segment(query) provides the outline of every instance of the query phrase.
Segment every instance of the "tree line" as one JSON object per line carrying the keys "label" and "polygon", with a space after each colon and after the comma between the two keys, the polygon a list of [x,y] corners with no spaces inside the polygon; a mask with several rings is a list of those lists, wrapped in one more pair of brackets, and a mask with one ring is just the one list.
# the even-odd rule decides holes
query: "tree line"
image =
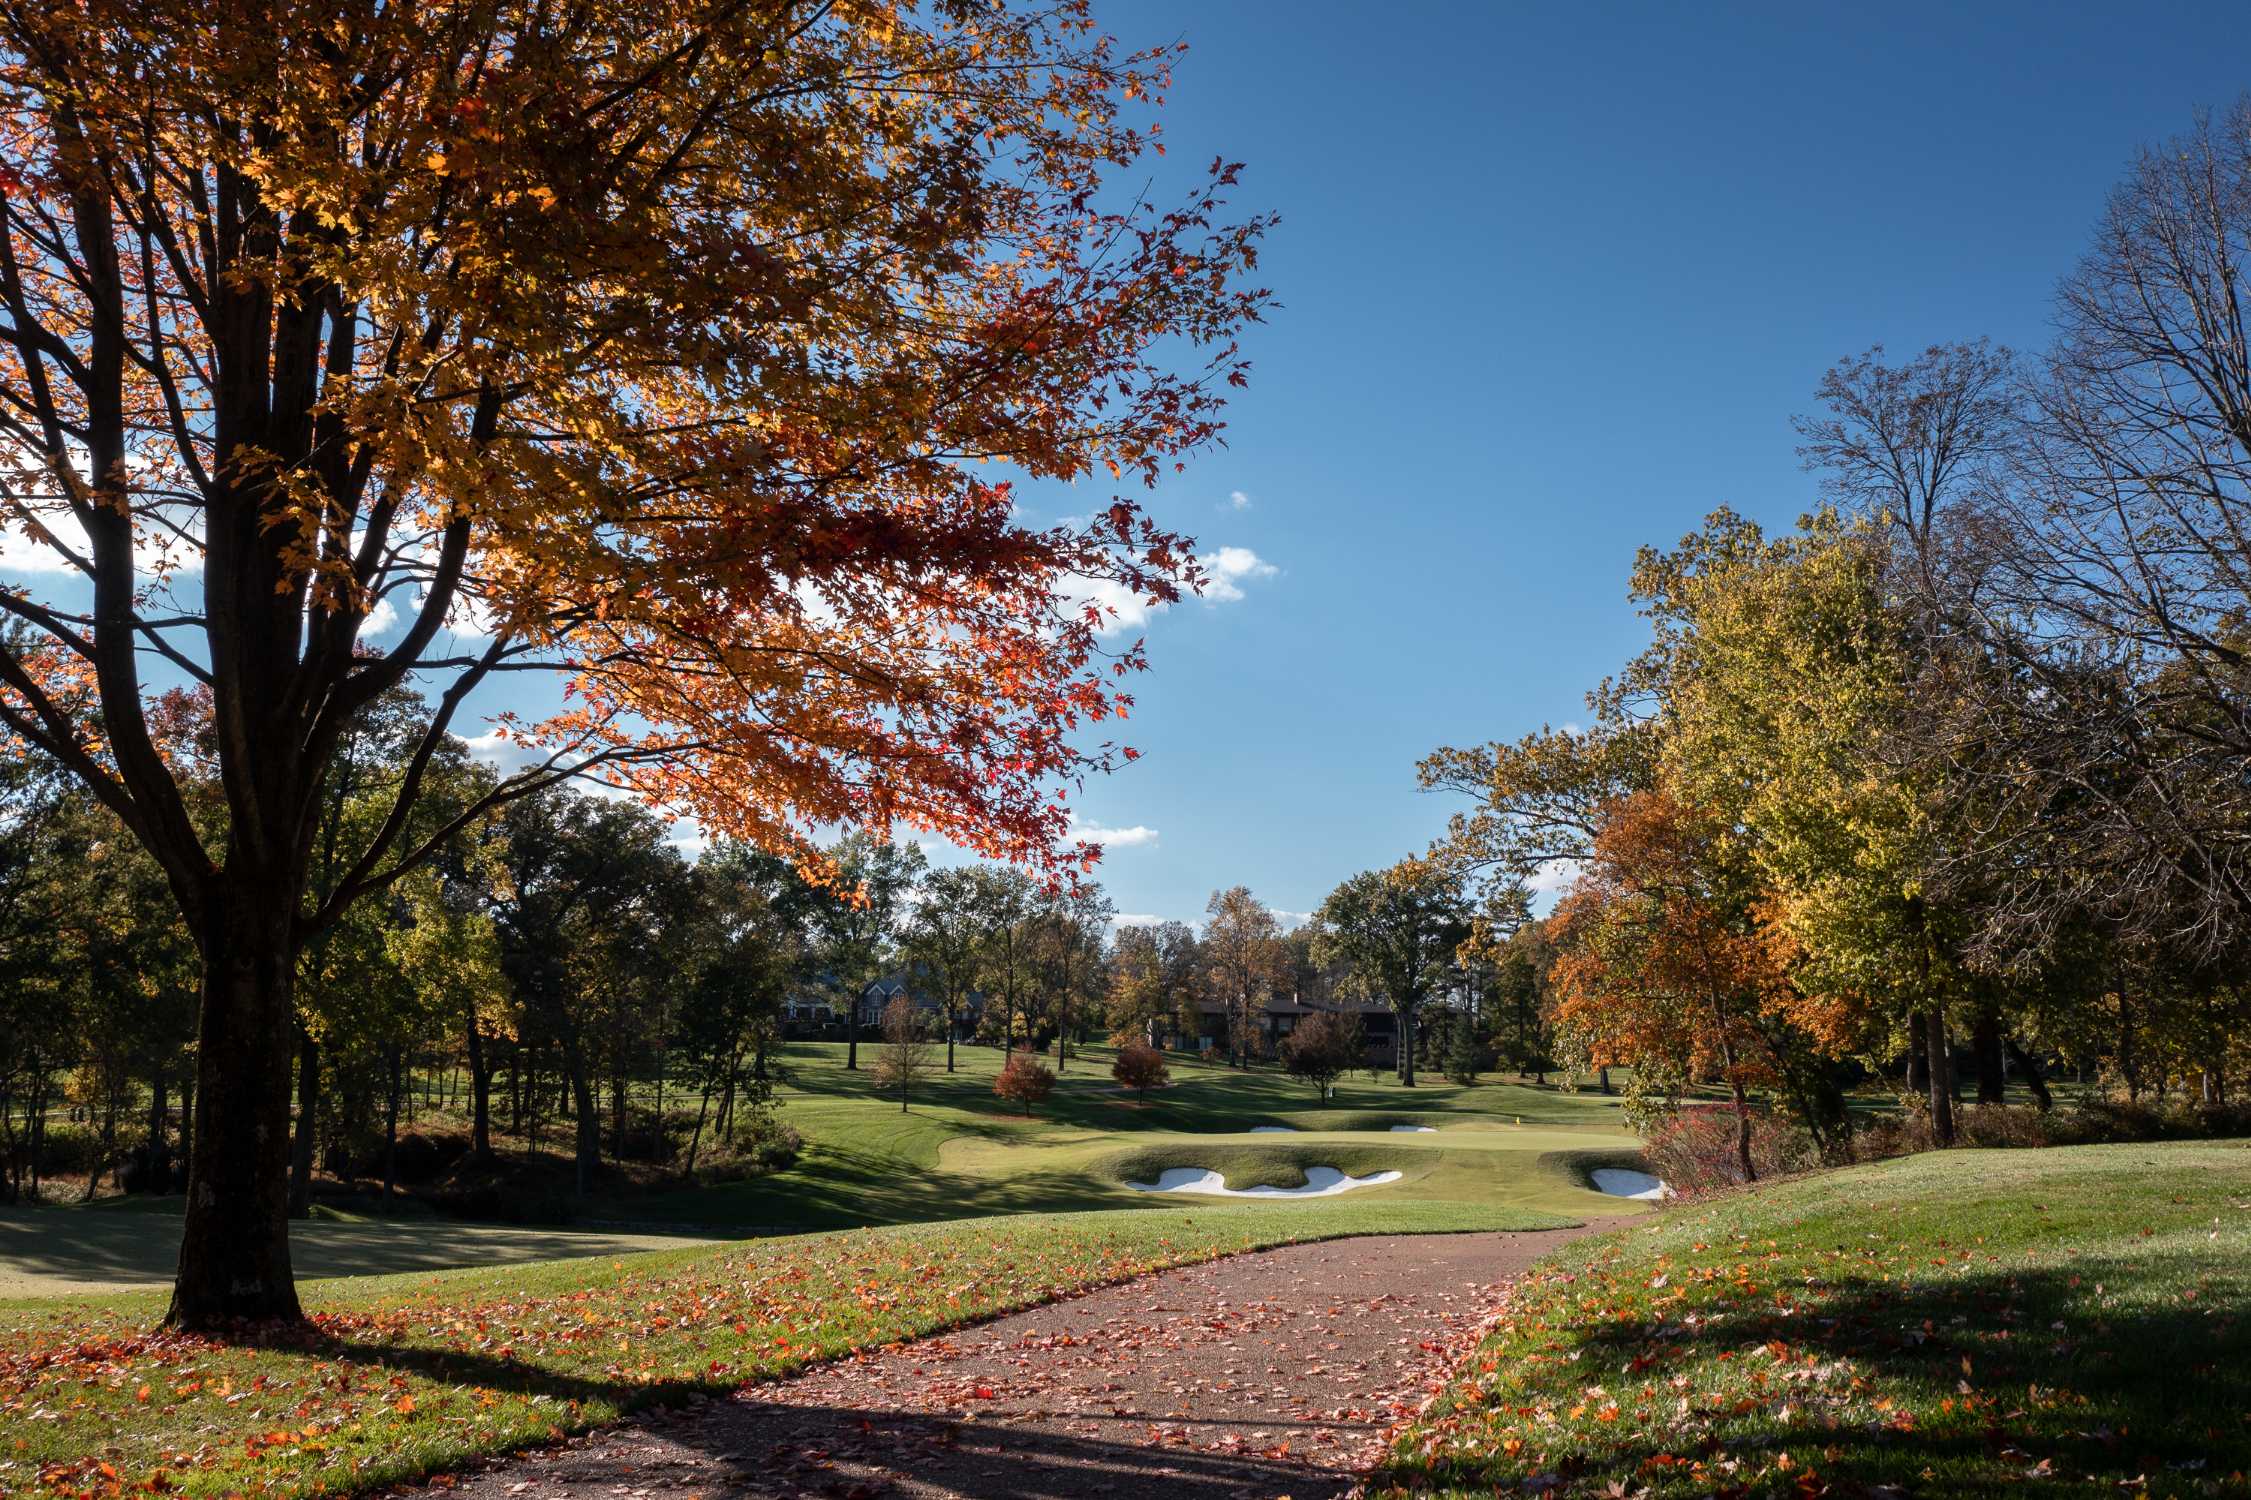
{"label": "tree line", "polygon": [[[1649,646],[1589,694],[1590,723],[1431,755],[1421,782],[1469,799],[1431,855],[1475,884],[1488,938],[1552,949],[1542,975],[1555,1028],[1580,1057],[1632,1064],[1639,1089],[1664,1102],[1716,1083],[1735,1101],[1741,1170],[1751,1172],[1751,1093],[1776,1097],[1825,1153],[1851,1151],[1844,1087],[1887,1075],[1918,1094],[1937,1142],[1955,1140],[1957,1086],[1997,1103],[2013,1075],[2046,1107],[2045,1066],[2098,1074],[2125,1095],[2221,1106],[2240,1098],[2251,1066],[2251,669],[2244,628],[2251,611],[2251,366],[2244,360],[2239,277],[2251,248],[2251,102],[2141,155],[2104,208],[2093,246],[2057,291],[2055,344],[2031,357],[1973,338],[1893,361],[1878,347],[1829,370],[1795,427],[1821,502],[1793,528],[1773,532],[1722,508],[1673,548],[1638,553],[1630,594],[1652,626]],[[1544,873],[1569,876],[1553,915],[1532,920],[1527,886]]]}

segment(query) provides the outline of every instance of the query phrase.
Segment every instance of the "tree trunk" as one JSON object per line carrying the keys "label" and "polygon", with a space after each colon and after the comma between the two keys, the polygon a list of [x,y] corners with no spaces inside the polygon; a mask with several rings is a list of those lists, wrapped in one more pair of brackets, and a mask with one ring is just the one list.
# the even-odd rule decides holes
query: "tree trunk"
{"label": "tree trunk", "polygon": [[2002,1032],[1998,1016],[1988,1011],[1981,1011],[1975,1018],[1972,1043],[1977,1085],[1977,1099],[1980,1104],[1998,1104],[2004,1102],[2006,1080]]}
{"label": "tree trunk", "polygon": [[319,1076],[319,1044],[308,1034],[300,1031],[297,1066],[297,1116],[291,1150],[288,1213],[291,1218],[308,1218],[310,1209],[310,1181],[314,1155]]}
{"label": "tree trunk", "polygon": [[846,1007],[847,1037],[847,1060],[845,1065],[848,1070],[857,1070],[857,1054],[859,997],[849,997]]}
{"label": "tree trunk", "polygon": [[2046,1111],[2052,1108],[2053,1102],[2050,1091],[2036,1062],[2014,1038],[2005,1036],[2003,1040],[2007,1053],[2024,1079],[2040,1110]]}
{"label": "tree trunk", "polygon": [[576,1191],[582,1196],[590,1192],[599,1165],[601,1120],[595,1092],[579,1046],[575,1040],[566,1040],[564,1050],[576,1121],[575,1155]]}
{"label": "tree trunk", "polygon": [[1951,1146],[1956,1140],[1953,1101],[1953,1086],[1950,1047],[1943,1010],[1934,1007],[1925,1014],[1925,1050],[1928,1061],[1928,1089],[1934,1138],[1940,1146]]}
{"label": "tree trunk", "polygon": [[691,1179],[700,1144],[700,1139],[704,1129],[711,1099],[711,1088],[707,1077],[703,1086],[696,1123],[692,1132],[683,1174]]}
{"label": "tree trunk", "polygon": [[1598,1080],[1600,1091],[1605,1096],[1611,1095],[1613,1090],[1610,1078],[1608,1064],[1598,1067]]}
{"label": "tree trunk", "polygon": [[172,1327],[210,1331],[243,1320],[301,1320],[301,1311],[291,1269],[288,1218],[290,1067],[295,1016],[293,990],[298,958],[295,934],[296,891],[281,881],[264,890],[246,879],[218,881],[201,943],[204,968],[199,1027],[193,1151],[174,1292],[166,1320]]}
{"label": "tree trunk", "polygon": [[1930,1020],[1927,1012],[1917,1012],[1910,1017],[1909,1026],[1906,1086],[1910,1093],[1926,1094],[1930,1086],[1928,1039]]}
{"label": "tree trunk", "polygon": [[391,1206],[396,1180],[396,1151],[403,1087],[402,1079],[403,1065],[400,1047],[395,1044],[387,1049],[387,1079],[384,1163],[380,1199],[386,1210]]}
{"label": "tree trunk", "polygon": [[489,1162],[492,1157],[490,1138],[490,1102],[492,1075],[476,1020],[472,1014],[466,1029],[466,1047],[469,1066],[472,1098],[472,1159],[479,1163]]}
{"label": "tree trunk", "polygon": [[167,1079],[160,1065],[151,1072],[151,1099],[147,1138],[144,1150],[142,1191],[160,1195],[169,1189],[170,1166],[168,1149],[169,1113],[167,1101]]}
{"label": "tree trunk", "polygon": [[1398,1010],[1399,1080],[1404,1087],[1415,1087],[1416,1014],[1413,1006]]}

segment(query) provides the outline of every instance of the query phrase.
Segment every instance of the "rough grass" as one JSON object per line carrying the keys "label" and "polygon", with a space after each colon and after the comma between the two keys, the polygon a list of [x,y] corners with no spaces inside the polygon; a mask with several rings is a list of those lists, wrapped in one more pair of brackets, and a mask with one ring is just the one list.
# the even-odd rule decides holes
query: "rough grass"
{"label": "rough grass", "polygon": [[1937,1153],[1789,1182],[1667,1212],[1615,1234],[1569,1246],[1519,1287],[1493,1333],[1431,1410],[1402,1435],[1373,1493],[1612,1495],[2195,1495],[2244,1493],[2251,1464],[2251,1144],[2235,1142]]}

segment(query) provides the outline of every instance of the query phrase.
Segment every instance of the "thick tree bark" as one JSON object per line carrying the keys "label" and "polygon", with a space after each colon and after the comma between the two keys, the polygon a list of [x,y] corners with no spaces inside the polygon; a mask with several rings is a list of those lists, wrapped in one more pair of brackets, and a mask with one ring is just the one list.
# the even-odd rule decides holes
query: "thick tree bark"
{"label": "thick tree bark", "polygon": [[1929,1017],[1926,1012],[1918,1012],[1910,1017],[1909,1026],[1906,1086],[1911,1093],[1920,1094],[1927,1093],[1930,1083],[1928,1043]]}
{"label": "thick tree bark", "polygon": [[1416,1009],[1411,1005],[1398,1009],[1399,1082],[1405,1087],[1415,1087]]}
{"label": "thick tree bark", "polygon": [[209,1330],[245,1320],[297,1320],[302,1317],[291,1270],[288,1219],[290,1059],[294,1022],[293,986],[297,964],[294,889],[277,882],[272,890],[239,878],[221,884],[202,941],[205,968],[199,1034],[194,1145],[176,1280],[167,1322],[178,1328]]}
{"label": "thick tree bark", "polygon": [[291,1154],[288,1211],[291,1218],[309,1217],[311,1172],[313,1163],[318,1100],[320,1057],[318,1043],[308,1034],[300,1033],[297,1067],[297,1116]]}

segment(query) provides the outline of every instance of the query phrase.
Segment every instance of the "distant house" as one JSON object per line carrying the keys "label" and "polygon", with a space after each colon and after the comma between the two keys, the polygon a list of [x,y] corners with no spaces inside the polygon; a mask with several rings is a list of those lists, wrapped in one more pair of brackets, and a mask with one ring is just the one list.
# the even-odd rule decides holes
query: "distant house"
{"label": "distant house", "polygon": [[[1340,1013],[1360,1019],[1368,1047],[1368,1066],[1387,1067],[1395,1065],[1397,1046],[1397,1020],[1389,1005],[1379,1002],[1334,1001],[1309,1003],[1282,996],[1268,999],[1252,1016],[1257,1035],[1256,1055],[1269,1058],[1277,1056],[1281,1040],[1306,1018],[1319,1013]],[[1173,1035],[1171,1045],[1181,1050],[1225,1053],[1230,1009],[1223,1001],[1202,1000],[1195,1006],[1197,1027],[1193,1035]]]}
{"label": "distant house", "polygon": [[[895,999],[905,997],[920,1011],[933,1018],[933,1029],[942,1028],[944,1020],[942,991],[925,965],[917,963],[868,983],[857,998],[857,1019],[862,1031],[879,1030],[884,1012]],[[955,1023],[956,1040],[967,1039],[974,1033],[984,1005],[984,996],[973,990],[964,999]]]}

